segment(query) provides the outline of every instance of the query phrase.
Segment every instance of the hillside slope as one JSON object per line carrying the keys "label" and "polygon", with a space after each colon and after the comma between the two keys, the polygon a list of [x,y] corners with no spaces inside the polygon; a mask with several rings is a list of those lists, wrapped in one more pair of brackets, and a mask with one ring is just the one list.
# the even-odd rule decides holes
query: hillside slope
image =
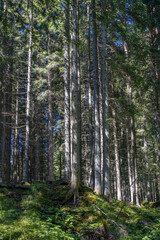
{"label": "hillside slope", "polygon": [[124,240],[122,239],[135,240],[160,240],[160,211],[159,204],[152,204],[138,208],[138,207],[114,200],[113,203],[109,203],[102,197],[97,195],[90,189],[86,187],[82,186],[79,196],[79,201],[75,207],[72,201],[63,205],[62,202],[67,192],[67,186],[58,182],[53,185],[49,184],[35,184],[29,187],[29,189],[21,187],[11,188],[6,187],[0,188],[0,240],[52,240],[60,239],[64,240],[81,239],[86,240],[111,239]]}

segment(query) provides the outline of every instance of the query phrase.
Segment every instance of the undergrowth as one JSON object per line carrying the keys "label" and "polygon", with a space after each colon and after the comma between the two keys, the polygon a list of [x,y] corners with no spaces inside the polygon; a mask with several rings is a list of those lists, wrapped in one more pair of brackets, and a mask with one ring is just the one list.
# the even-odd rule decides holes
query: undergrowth
{"label": "undergrowth", "polygon": [[[106,239],[129,240],[160,240],[160,210],[159,205],[154,203],[149,205],[144,204],[140,208],[126,203],[119,215],[119,213],[124,203],[114,200],[113,203],[109,203],[102,197],[96,194],[90,189],[86,187],[82,187],[79,196],[79,200],[76,206],[74,205],[72,201],[64,205],[61,204],[68,190],[66,185],[48,185],[39,183],[34,185],[29,189],[14,189],[0,188],[0,239],[3,240],[57,240],[90,239],[102,240]],[[107,218],[101,211],[107,214]],[[104,223],[106,227],[104,230]]]}

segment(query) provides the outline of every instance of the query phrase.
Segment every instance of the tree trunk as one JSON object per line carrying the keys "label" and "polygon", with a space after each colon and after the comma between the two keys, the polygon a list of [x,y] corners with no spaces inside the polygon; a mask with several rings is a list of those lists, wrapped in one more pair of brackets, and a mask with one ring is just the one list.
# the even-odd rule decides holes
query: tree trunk
{"label": "tree trunk", "polygon": [[106,31],[105,14],[106,8],[106,4],[105,0],[102,0],[101,3],[101,14],[103,19],[102,20],[101,25],[102,23],[101,32],[102,43],[101,54],[101,71],[102,91],[102,114],[103,134],[103,194],[109,201],[110,197],[110,186],[109,167],[109,163],[108,150],[107,152],[108,146],[108,138],[109,136],[107,120],[108,116],[108,85],[106,75]]}
{"label": "tree trunk", "polygon": [[78,106],[79,104],[78,109],[78,138],[79,143],[78,145],[79,149],[78,152],[79,150],[78,156],[79,154],[80,171],[81,181],[82,179],[82,173],[81,169],[82,165],[81,160],[81,87],[80,70],[80,64],[79,47],[79,0],[77,0],[76,6],[77,10],[75,11],[77,11],[76,15],[77,13],[76,22],[76,42],[77,54],[76,58],[77,62],[77,73],[78,89]]}
{"label": "tree trunk", "polygon": [[114,108],[112,108],[112,114],[114,119],[113,122],[113,130],[114,142],[115,158],[115,162],[116,178],[117,194],[117,198],[120,202],[122,200],[121,189],[121,181],[120,170],[119,155],[118,142],[117,133],[116,118],[116,113]]}
{"label": "tree trunk", "polygon": [[93,155],[94,151],[93,146],[93,138],[92,121],[92,96],[91,79],[91,68],[90,53],[91,49],[90,48],[90,30],[91,32],[90,25],[90,8],[91,7],[87,6],[87,21],[88,27],[87,31],[88,33],[87,37],[88,51],[88,60],[87,58],[88,66],[88,105],[89,123],[89,134],[90,152],[90,170],[89,183],[89,187],[90,185],[93,190],[94,188],[94,162]]}
{"label": "tree trunk", "polygon": [[65,118],[65,150],[64,169],[64,173],[66,181],[69,181],[71,174],[71,162],[70,155],[71,157],[70,150],[70,39],[69,35],[70,31],[69,18],[69,10],[70,6],[69,4],[69,0],[66,0],[65,5],[65,63],[64,82],[64,91],[65,97],[64,102],[65,102],[64,106]]}
{"label": "tree trunk", "polygon": [[13,181],[16,185],[17,182],[18,172],[18,113],[19,103],[18,99],[19,95],[18,97],[19,93],[19,77],[18,75],[17,84],[17,89],[16,104],[16,108],[15,123],[14,139],[14,143],[13,158]]}
{"label": "tree trunk", "polygon": [[[48,166],[49,170],[48,175],[48,179],[49,181],[53,181],[54,179],[53,170],[54,172],[53,157],[53,122],[52,105],[52,94],[51,77],[51,70],[49,65],[50,63],[50,59],[49,61],[48,59],[48,133],[49,137],[48,141],[49,153],[49,159]],[[50,39],[50,34],[48,34],[48,52],[49,60],[50,58],[51,51],[50,53],[51,46]]]}
{"label": "tree trunk", "polygon": [[136,153],[137,151],[136,146],[136,142],[135,125],[134,117],[132,114],[131,119],[130,125],[131,135],[131,161],[133,162],[134,170],[133,168],[134,175],[133,173],[134,179],[133,178],[134,184],[134,192],[135,196],[134,200],[136,205],[139,206],[140,206],[139,200],[138,189],[138,179],[137,164]]}
{"label": "tree trunk", "polygon": [[96,17],[96,13],[95,0],[92,0],[92,15],[93,35],[93,67],[94,71],[93,72],[94,92],[94,157],[95,177],[95,183],[94,190],[98,193],[100,194],[101,192],[101,170],[100,151],[100,128],[99,109],[99,95],[98,76],[98,65],[97,46],[97,32]]}
{"label": "tree trunk", "polygon": [[131,153],[130,140],[129,129],[131,128],[127,127],[126,131],[126,135],[127,149],[127,154],[128,170],[129,185],[130,197],[130,201],[132,205],[134,202],[134,190],[133,173],[132,175],[133,168],[131,160]]}
{"label": "tree trunk", "polygon": [[40,166],[40,124],[39,117],[40,119],[39,112],[39,106],[40,104],[38,100],[37,101],[35,107],[36,105],[35,113],[36,111],[36,122],[35,137],[35,160],[34,175],[34,179],[37,181],[41,180],[40,179],[40,172],[39,174]]}
{"label": "tree trunk", "polygon": [[32,5],[32,0],[30,0],[29,3],[29,11],[30,9],[29,16],[29,41],[28,58],[28,70],[27,87],[27,95],[26,112],[26,128],[25,145],[25,169],[24,178],[24,182],[28,182],[29,180],[29,138],[30,130],[29,126],[30,122],[30,98],[31,80],[31,70],[32,52],[32,28],[33,22],[32,10],[33,12]]}
{"label": "tree trunk", "polygon": [[78,195],[78,190],[80,186],[80,163],[79,148],[78,129],[79,125],[79,121],[78,117],[79,117],[78,111],[79,113],[78,93],[78,85],[77,64],[77,59],[76,61],[77,53],[76,35],[77,11],[77,1],[73,0],[71,2],[71,20],[72,24],[71,39],[72,43],[71,58],[72,81],[71,98],[71,106],[72,110],[71,115],[72,138],[71,140],[72,148],[72,155],[71,176],[71,192],[75,194],[74,195],[75,200]]}
{"label": "tree trunk", "polygon": [[150,202],[151,201],[150,182],[149,168],[148,153],[148,147],[147,143],[146,136],[144,136],[144,151],[145,157],[146,171],[146,182],[147,192],[146,196],[147,202]]}

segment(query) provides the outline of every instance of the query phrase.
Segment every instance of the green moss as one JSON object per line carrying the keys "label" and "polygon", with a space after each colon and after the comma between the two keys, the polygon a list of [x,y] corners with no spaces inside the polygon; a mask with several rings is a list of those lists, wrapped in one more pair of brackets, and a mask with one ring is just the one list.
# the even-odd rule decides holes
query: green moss
{"label": "green moss", "polygon": [[[78,206],[75,207],[72,201],[61,207],[61,202],[67,193],[69,187],[65,185],[57,185],[36,183],[28,189],[12,189],[10,190],[6,188],[0,189],[0,239],[7,240],[13,239],[18,240],[35,239],[53,239],[82,239],[82,235],[90,229],[96,229],[101,228],[105,222],[109,233],[113,239],[122,240],[126,239],[131,240],[160,240],[160,209],[145,205],[140,208],[135,206],[114,200],[112,203],[108,203],[104,198],[96,194],[89,188],[82,186],[79,195],[79,201]],[[111,220],[99,211],[97,207],[107,214],[112,219]],[[122,227],[117,227],[112,220],[118,224]],[[123,208],[118,218],[117,217],[123,205]]]}

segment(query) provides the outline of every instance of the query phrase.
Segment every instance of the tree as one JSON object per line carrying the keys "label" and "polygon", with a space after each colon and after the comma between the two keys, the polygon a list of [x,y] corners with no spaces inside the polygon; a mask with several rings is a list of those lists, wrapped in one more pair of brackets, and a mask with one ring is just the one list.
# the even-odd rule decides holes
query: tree
{"label": "tree", "polygon": [[72,147],[72,152],[71,173],[71,190],[74,194],[74,196],[75,200],[78,194],[78,190],[80,186],[80,163],[79,148],[80,140],[78,137],[78,129],[79,123],[78,125],[79,119],[78,120],[79,113],[78,115],[79,110],[78,95],[78,82],[77,63],[76,59],[77,55],[77,45],[76,40],[77,40],[76,36],[77,10],[77,2],[73,0],[71,2],[71,40],[72,44],[71,53],[71,100],[71,119],[72,137],[71,141]]}
{"label": "tree", "polygon": [[29,127],[30,121],[30,99],[31,81],[31,72],[32,54],[32,37],[33,19],[33,12],[32,14],[33,9],[33,5],[32,0],[30,0],[29,3],[29,40],[28,57],[28,70],[27,87],[27,92],[26,109],[26,128],[25,145],[25,171],[24,180],[25,182],[29,182],[29,135],[30,131]]}
{"label": "tree", "polygon": [[94,189],[97,193],[101,193],[101,171],[100,152],[100,129],[99,110],[99,95],[98,76],[98,65],[97,46],[97,34],[96,15],[96,11],[95,0],[92,0],[92,18],[93,44],[93,72],[94,92],[94,160],[95,180]]}
{"label": "tree", "polygon": [[64,162],[65,170],[65,178],[68,182],[69,181],[71,172],[70,149],[70,34],[69,13],[69,6],[70,8],[69,2],[70,1],[66,0],[65,5],[65,63],[64,82],[64,93],[65,97],[64,101],[65,121],[65,159],[64,158],[65,164]]}

